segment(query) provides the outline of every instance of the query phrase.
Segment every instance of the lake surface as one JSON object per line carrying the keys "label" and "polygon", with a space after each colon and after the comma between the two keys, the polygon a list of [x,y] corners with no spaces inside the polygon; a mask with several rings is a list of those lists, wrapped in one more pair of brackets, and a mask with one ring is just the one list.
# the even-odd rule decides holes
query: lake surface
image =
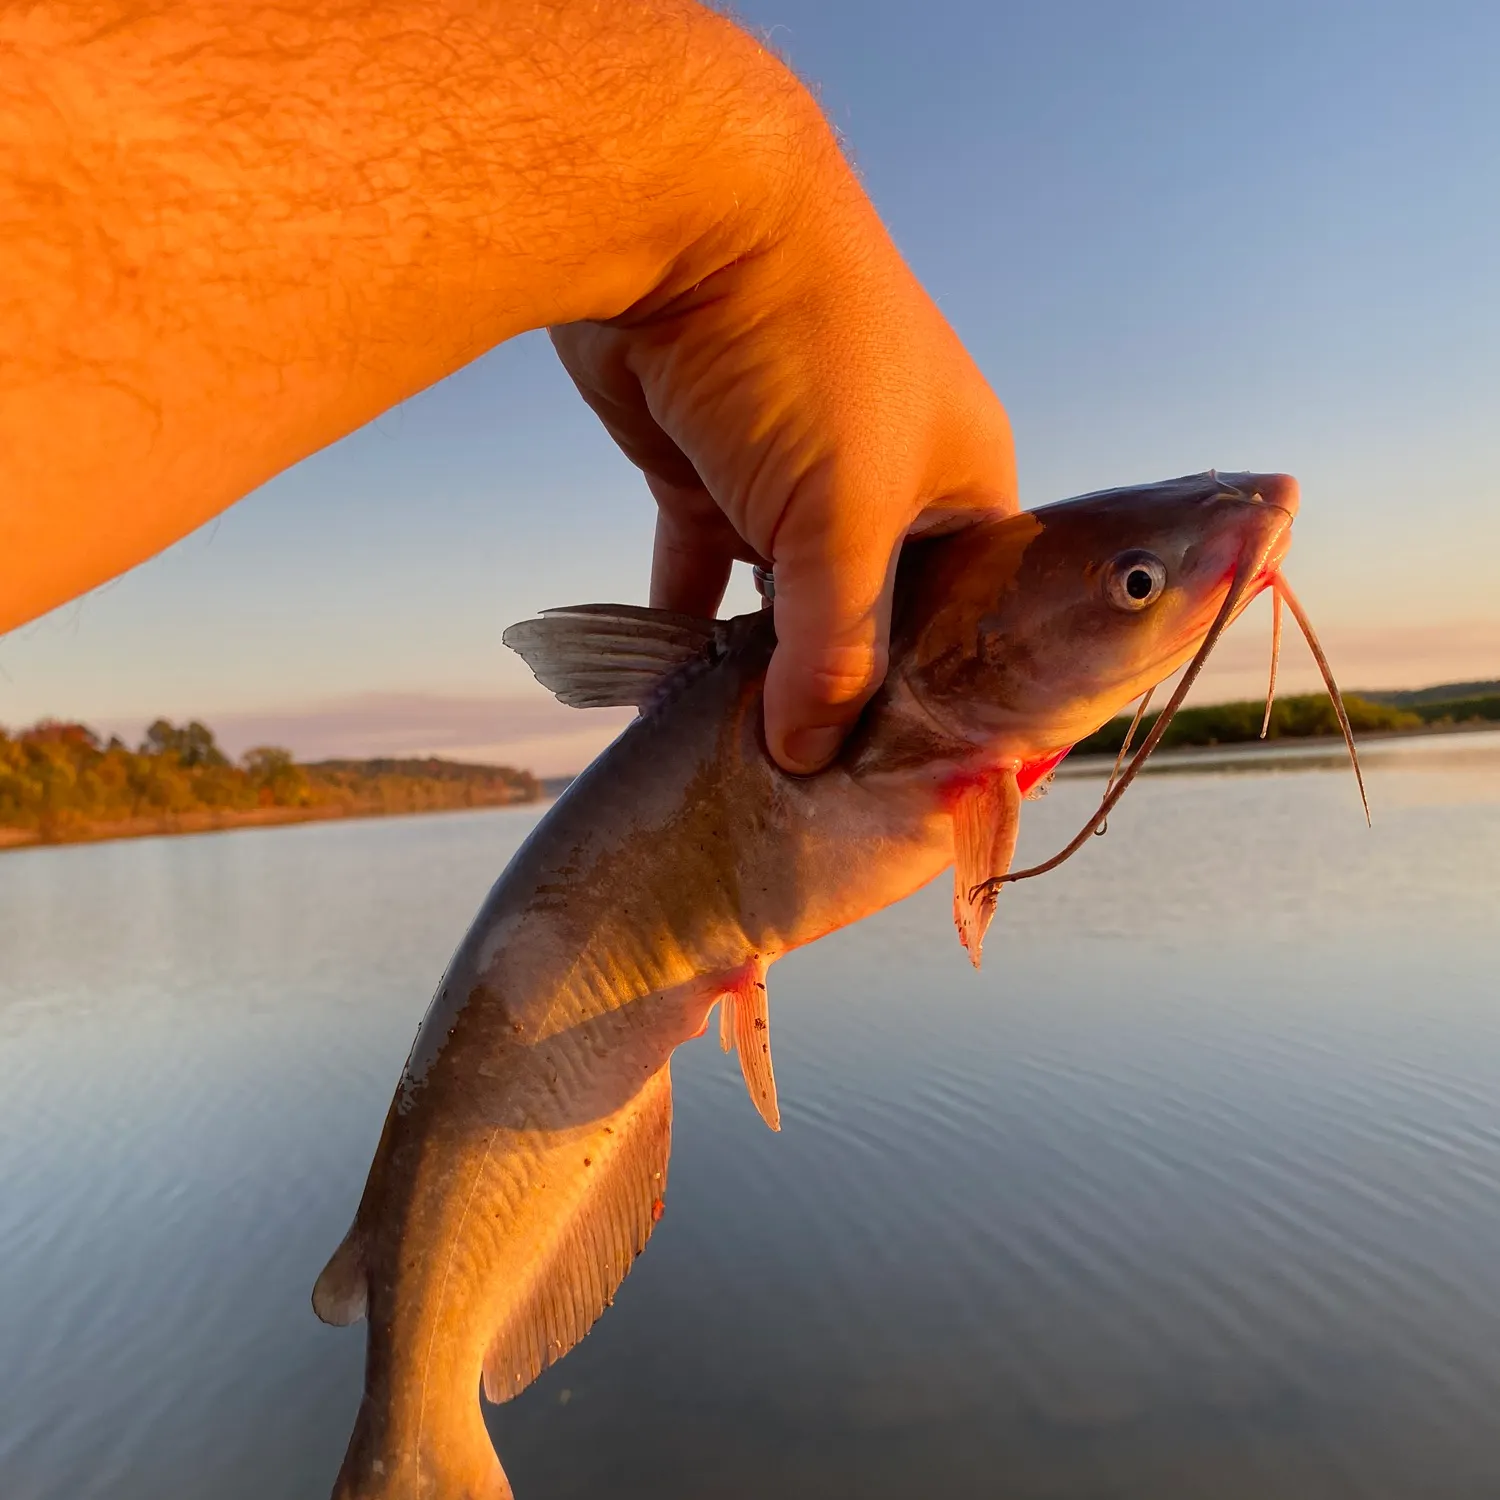
{"label": "lake surface", "polygon": [[[954,938],[945,883],[779,964],[770,983],[784,1132],[768,1133],[711,1037],[680,1050],[670,1206],[649,1248],[588,1340],[489,1422],[520,1500],[1083,1497],[1487,1497],[1500,1485],[1500,736],[1468,735],[1371,747],[1368,766],[1375,830],[1365,830],[1348,771],[1292,759],[1142,778],[1099,838],[1056,874],[1006,891],[977,976]],[[317,1324],[307,1293],[352,1215],[395,1079],[435,981],[467,921],[537,814],[523,809],[29,851],[0,857],[0,1484],[5,1500],[325,1500],[361,1393],[362,1333]],[[1087,817],[1099,786],[1067,780],[1026,811],[1022,859],[1051,854]]]}

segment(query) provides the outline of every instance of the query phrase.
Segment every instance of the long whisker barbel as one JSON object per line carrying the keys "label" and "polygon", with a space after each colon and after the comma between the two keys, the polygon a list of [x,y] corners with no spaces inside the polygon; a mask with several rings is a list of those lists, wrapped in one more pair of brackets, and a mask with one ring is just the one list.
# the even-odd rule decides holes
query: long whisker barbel
{"label": "long whisker barbel", "polygon": [[1335,711],[1356,778],[1367,825],[1371,826],[1371,814],[1352,729],[1344,703],[1329,664],[1311,624],[1300,603],[1278,569],[1272,576],[1272,585],[1278,599],[1284,602],[1303,634],[1321,674]]}
{"label": "long whisker barbel", "polygon": [[[1106,795],[1113,788],[1129,753],[1137,732],[1146,713],[1153,695],[1160,683],[1154,685],[1145,692],[1140,700],[1123,740],[1106,785]],[[1104,834],[1107,830],[1107,819],[1100,822],[1094,829],[1095,836]]]}
{"label": "long whisker barbel", "polygon": [[[1099,807],[1081,831],[1053,857],[1032,867],[992,877],[974,886],[968,894],[971,902],[1008,884],[1050,872],[1077,852],[1092,835],[1101,831],[1107,817],[1161,740],[1220,636],[1234,617],[1247,589],[1260,571],[1257,563],[1242,563],[1231,582],[1223,604],[1169,700],[1122,774],[1119,769],[1150,698],[1149,692],[1138,707]],[[1281,604],[1285,604],[1305,637],[1331,699],[1355,774],[1367,823],[1371,823],[1369,804],[1350,721],[1333,673],[1308,617],[1279,569],[1273,569],[1268,580],[1273,590],[1273,647],[1267,706],[1261,736],[1268,730],[1274,695],[1282,632]]]}
{"label": "long whisker barbel", "polygon": [[1038,876],[1056,868],[1084,845],[1122,796],[1162,738],[1221,635],[1233,619],[1247,589],[1260,571],[1261,558],[1241,562],[1234,576],[1218,613],[1169,700],[1121,776],[1107,792],[1093,815],[1072,841],[1050,859],[1029,868],[991,877],[973,887],[969,894],[970,902],[1009,883]]}
{"label": "long whisker barbel", "polygon": [[1270,727],[1275,696],[1283,627],[1281,593],[1275,589],[1273,579],[1272,603],[1273,617],[1271,657],[1265,712],[1259,738],[1265,740]]}

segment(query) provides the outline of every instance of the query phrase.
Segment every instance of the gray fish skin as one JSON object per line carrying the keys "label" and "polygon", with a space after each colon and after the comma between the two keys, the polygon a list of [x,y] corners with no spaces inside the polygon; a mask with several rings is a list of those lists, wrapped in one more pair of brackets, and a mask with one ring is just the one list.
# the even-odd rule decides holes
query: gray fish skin
{"label": "gray fish skin", "polygon": [[[764,972],[782,954],[905,897],[954,862],[955,807],[977,787],[1030,775],[1192,655],[1244,557],[1280,560],[1297,498],[1284,476],[1209,475],[1082,498],[909,547],[902,559],[888,679],[835,766],[811,779],[786,776],[765,753],[760,696],[774,638],[770,611],[700,628],[707,644],[547,813],[490,893],[444,974],[399,1083],[352,1229],[318,1281],[313,1305],[327,1322],[369,1318],[364,1396],[334,1496],[352,1500],[495,1500],[512,1494],[485,1431],[476,1385],[497,1401],[515,1394],[587,1332],[663,1213],[670,1142],[670,1053],[703,1029],[718,999],[758,1108],[776,1125]],[[1161,560],[1170,586],[1148,610],[1124,613],[1105,597],[1118,559],[1141,551]],[[639,647],[627,640],[610,659],[639,662]],[[608,618],[600,620],[601,656],[610,657]],[[1014,809],[1014,796],[981,804]]]}

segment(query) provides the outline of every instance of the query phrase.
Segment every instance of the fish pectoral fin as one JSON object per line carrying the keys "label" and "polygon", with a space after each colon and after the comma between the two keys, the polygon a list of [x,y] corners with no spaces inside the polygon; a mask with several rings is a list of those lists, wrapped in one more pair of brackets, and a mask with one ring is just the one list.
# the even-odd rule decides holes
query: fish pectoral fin
{"label": "fish pectoral fin", "polygon": [[483,1389],[488,1400],[496,1403],[511,1399],[580,1341],[608,1305],[663,1213],[671,1139],[672,1093],[669,1063],[663,1064],[623,1106],[598,1119],[591,1130],[571,1135],[565,1144],[548,1146],[550,1191],[572,1191],[572,1201],[548,1210],[550,1231],[513,1275],[527,1283],[524,1293],[514,1299],[504,1325],[495,1331],[482,1365]]}
{"label": "fish pectoral fin", "polygon": [[992,878],[1007,873],[1013,858],[1018,831],[1021,796],[1015,771],[1008,769],[964,789],[953,811],[955,888],[954,895],[954,916],[959,936],[976,969],[980,967],[983,939],[994,912],[998,891],[994,888],[976,889]]}
{"label": "fish pectoral fin", "polygon": [[357,1224],[352,1226],[318,1277],[312,1293],[312,1304],[316,1315],[322,1322],[335,1326],[348,1326],[366,1316],[368,1297],[368,1276],[364,1261],[362,1238]]}
{"label": "fish pectoral fin", "polygon": [[627,605],[594,604],[545,611],[540,617],[514,624],[503,632],[502,642],[522,656],[538,680],[568,707],[634,706],[644,712],[668,696],[683,674],[713,663],[723,630],[720,621]]}
{"label": "fish pectoral fin", "polygon": [[720,994],[720,1045],[726,1053],[733,1047],[738,1051],[742,1073],[751,1101],[772,1131],[779,1131],[781,1127],[776,1087],[770,1049],[768,1003],[766,982],[767,965],[757,957],[735,975],[732,985]]}

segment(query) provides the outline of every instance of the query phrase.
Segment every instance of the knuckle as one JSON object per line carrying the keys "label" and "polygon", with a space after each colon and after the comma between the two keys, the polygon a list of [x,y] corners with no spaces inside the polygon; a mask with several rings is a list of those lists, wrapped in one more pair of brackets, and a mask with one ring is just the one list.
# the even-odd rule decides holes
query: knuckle
{"label": "knuckle", "polygon": [[803,677],[811,696],[820,702],[833,706],[842,706],[861,699],[884,672],[883,654],[870,645],[857,645],[829,649],[809,664]]}

